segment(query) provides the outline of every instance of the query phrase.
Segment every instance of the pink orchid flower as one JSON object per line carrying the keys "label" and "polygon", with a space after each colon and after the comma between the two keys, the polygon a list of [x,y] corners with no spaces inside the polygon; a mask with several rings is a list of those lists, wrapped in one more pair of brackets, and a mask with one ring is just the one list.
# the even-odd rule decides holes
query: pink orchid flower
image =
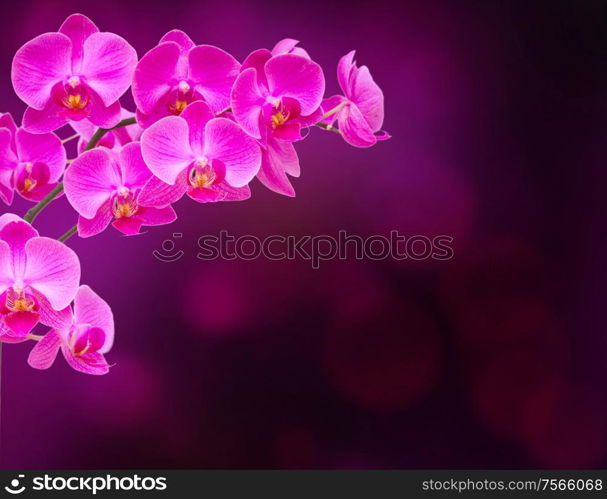
{"label": "pink orchid flower", "polygon": [[228,53],[216,47],[208,45],[197,45],[181,30],[173,30],[163,36],[158,45],[143,56],[136,68],[132,89],[134,99],[138,109],[138,120],[145,129],[164,116],[178,115],[192,102],[203,99],[216,114],[229,106],[230,89],[240,69],[240,64]]}
{"label": "pink orchid flower", "polygon": [[379,140],[385,140],[391,137],[385,132],[379,135],[374,135],[381,130],[384,118],[384,99],[382,91],[374,81],[367,66],[356,67],[354,59],[355,51],[351,51],[339,60],[337,73],[339,85],[346,96],[335,95],[323,101],[322,107],[324,112],[332,114],[324,121],[330,124],[337,120],[339,128],[344,139],[350,144],[357,147],[369,147],[373,145]]}
{"label": "pink orchid flower", "polygon": [[274,56],[264,48],[250,54],[243,63],[242,71],[235,82],[231,94],[231,107],[236,120],[250,135],[265,142],[269,135],[283,140],[294,141],[301,139],[301,128],[316,123],[323,114],[319,114],[325,87],[324,75],[319,65],[305,57],[289,53]]}
{"label": "pink orchid flower", "polygon": [[210,108],[201,100],[188,106],[180,116],[165,117],[144,131],[141,142],[142,155],[146,163],[155,176],[146,185],[141,195],[141,203],[145,206],[156,206],[167,205],[176,201],[186,193],[194,200],[200,202],[210,202],[248,199],[250,195],[248,184],[258,172],[261,161],[260,148],[256,140],[251,137],[236,123],[226,118],[215,118]]}
{"label": "pink orchid flower", "polygon": [[8,205],[12,204],[15,189],[24,198],[33,201],[39,201],[57,185],[66,165],[66,152],[59,138],[54,133],[33,134],[17,127],[9,113],[0,116],[0,198]]}
{"label": "pink orchid flower", "polygon": [[243,63],[242,70],[233,87],[231,98],[232,109],[236,120],[251,135],[261,140],[262,149],[262,164],[257,178],[269,189],[284,195],[294,196],[295,192],[286,174],[298,177],[300,173],[299,161],[295,150],[291,142],[302,139],[301,130],[318,122],[322,117],[321,103],[325,85],[324,75],[320,66],[310,60],[308,55],[294,52],[297,48],[295,40],[287,39],[278,43],[271,52],[263,48],[251,53]]}
{"label": "pink orchid flower", "polygon": [[79,214],[78,233],[81,237],[90,237],[103,231],[111,223],[118,230],[127,235],[138,234],[142,226],[163,225],[173,222],[177,216],[170,205],[160,208],[140,206],[139,199],[142,188],[152,176],[141,155],[141,148],[138,141],[126,145],[117,152],[102,148],[96,148],[81,154],[67,169],[64,176],[64,189],[69,202]]}
{"label": "pink orchid flower", "polygon": [[53,364],[60,348],[69,366],[78,371],[86,374],[99,375],[108,374],[109,366],[104,355],[111,349],[114,338],[114,323],[112,311],[109,305],[87,286],[83,285],[79,288],[75,297],[73,315],[71,312],[65,321],[50,331],[34,346],[28,358],[29,365],[36,369],[47,369]]}
{"label": "pink orchid flower", "polygon": [[[139,124],[134,124],[106,132],[97,144],[97,147],[105,147],[109,149],[117,149],[129,143],[139,140],[143,130]],[[79,153],[84,152],[88,143],[98,129],[92,123],[86,120],[76,122],[72,122],[70,125],[80,136],[78,143],[78,149]],[[135,113],[122,108],[120,114],[120,120],[134,117]]]}
{"label": "pink orchid flower", "polygon": [[23,126],[31,132],[42,133],[56,130],[68,122],[88,119],[97,127],[110,128],[119,121],[120,107],[118,100],[130,86],[137,61],[136,50],[121,37],[112,33],[100,32],[90,19],[80,14],[74,14],[67,18],[57,33],[43,34],[26,43],[17,52],[12,63],[12,81],[16,94],[29,106],[24,115]]}
{"label": "pink orchid flower", "polygon": [[80,277],[80,266],[78,258],[73,250],[56,240],[40,236],[32,226],[13,214],[0,215],[0,341],[9,342],[23,342],[32,329],[39,321],[51,327],[61,323],[66,318],[67,308],[74,297],[78,288]]}

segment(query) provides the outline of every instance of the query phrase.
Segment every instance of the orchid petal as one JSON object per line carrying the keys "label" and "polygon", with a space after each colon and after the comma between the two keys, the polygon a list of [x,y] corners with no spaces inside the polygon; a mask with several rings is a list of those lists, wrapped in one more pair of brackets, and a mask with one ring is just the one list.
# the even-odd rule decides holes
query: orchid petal
{"label": "orchid petal", "polygon": [[44,295],[55,310],[60,310],[68,306],[75,296],[80,279],[80,263],[75,252],[59,241],[44,237],[35,237],[26,242],[25,251],[27,258],[24,279],[25,283],[30,285],[34,289]]}
{"label": "orchid petal", "polygon": [[229,106],[230,90],[240,70],[240,65],[236,59],[226,52],[216,47],[208,45],[199,45],[190,50],[189,54],[190,74],[195,84],[195,88],[204,98],[213,112],[218,112]]}
{"label": "orchid petal", "polygon": [[135,50],[124,38],[112,33],[92,33],[84,42],[84,54],[82,62],[82,72],[85,76],[87,84],[93,88],[100,97],[106,107],[111,105],[115,102],[124,94],[131,84],[137,60],[137,54]]}
{"label": "orchid petal", "polygon": [[78,213],[86,218],[93,218],[101,206],[116,188],[121,185],[122,179],[115,159],[107,149],[93,149],[82,154],[67,168],[64,177],[64,186],[66,195],[70,203]]}
{"label": "orchid petal", "polygon": [[104,231],[112,220],[113,216],[110,205],[110,199],[107,199],[98,210],[94,217],[90,219],[80,216],[78,220],[78,235],[83,238],[91,237]]}
{"label": "orchid petal", "polygon": [[125,145],[119,152],[120,160],[120,167],[122,171],[122,184],[130,189],[137,189],[143,187],[152,175],[144,161],[141,152],[141,147],[139,141]]}
{"label": "orchid petal", "polygon": [[140,193],[138,198],[138,202],[141,206],[148,207],[154,207],[158,208],[165,207],[179,200],[184,195],[188,188],[187,177],[187,170],[184,169],[178,176],[174,185],[165,183],[155,176],[151,177]]}
{"label": "orchid petal", "polygon": [[235,123],[225,118],[215,118],[207,123],[205,131],[205,156],[222,161],[226,169],[225,180],[234,187],[242,187],[250,182],[258,172],[261,164],[261,152],[258,143],[239,126]]}
{"label": "orchid petal", "polygon": [[271,58],[265,65],[265,70],[271,94],[275,97],[290,97],[298,100],[301,106],[301,115],[311,114],[320,106],[325,88],[325,80],[322,70],[318,64],[303,57],[291,54],[283,54]]}
{"label": "orchid petal", "polygon": [[197,101],[187,106],[180,116],[182,118],[188,123],[189,131],[189,140],[193,153],[197,156],[201,156],[204,148],[204,132],[206,123],[215,117],[214,114],[206,103],[202,101]]}
{"label": "orchid petal", "polygon": [[76,356],[65,346],[62,347],[62,352],[68,364],[71,367],[77,371],[87,374],[96,375],[103,375],[109,373],[109,367],[103,355],[97,352],[91,352],[80,356]]}
{"label": "orchid petal", "polygon": [[60,177],[65,167],[67,158],[65,149],[60,140],[56,135],[51,133],[43,134],[32,134],[20,128],[16,134],[16,145],[20,161],[34,163],[39,162],[44,164],[48,167],[49,175],[49,182],[56,182]]}
{"label": "orchid petal", "polygon": [[99,350],[100,353],[106,353],[111,349],[114,338],[114,323],[113,314],[110,306],[97,294],[88,285],[81,285],[77,292],[74,303],[74,316],[76,324],[87,324],[102,329],[105,334],[105,339],[103,345]]}
{"label": "orchid petal", "polygon": [[295,192],[286,174],[287,172],[296,177],[300,175],[300,170],[298,156],[292,143],[274,139],[268,140],[267,149],[263,150],[263,159],[261,167],[257,177],[267,188],[281,194],[291,197],[295,197]]}
{"label": "orchid petal", "polygon": [[366,148],[375,144],[377,140],[371,128],[358,108],[354,103],[351,103],[339,112],[338,116],[339,128],[344,139],[350,144],[356,147]]}
{"label": "orchid petal", "polygon": [[12,82],[16,93],[24,102],[35,109],[42,110],[50,98],[52,88],[58,82],[62,81],[70,76],[71,68],[72,43],[69,37],[60,33],[45,33],[31,40],[21,47],[15,54],[12,65]]}
{"label": "orchid petal", "polygon": [[160,40],[159,44],[170,41],[178,44],[183,54],[193,48],[195,44],[188,35],[184,32],[178,29],[174,29],[165,34]]}
{"label": "orchid petal", "polygon": [[257,71],[253,68],[248,68],[241,73],[237,78],[233,86],[231,94],[231,107],[237,122],[242,126],[245,131],[255,138],[261,138],[260,122],[261,114],[261,107],[264,102],[257,80]]}
{"label": "orchid petal", "polygon": [[72,43],[72,70],[78,74],[81,70],[81,66],[83,57],[85,40],[93,34],[99,31],[96,25],[87,17],[81,14],[73,14],[67,18],[61,26],[58,31],[68,36]]}
{"label": "orchid petal", "polygon": [[42,110],[38,110],[32,107],[28,107],[25,112],[23,118],[23,128],[33,133],[48,133],[58,129],[65,125],[68,121],[68,119],[65,115],[61,114],[62,108],[51,98]]}
{"label": "orchid petal", "polygon": [[187,122],[180,117],[171,116],[161,119],[143,132],[141,140],[141,149],[144,160],[154,175],[168,184],[174,184],[178,176],[195,158],[189,142],[189,130]]}
{"label": "orchid petal", "polygon": [[28,357],[28,363],[32,368],[44,370],[52,366],[55,360],[61,344],[61,337],[55,330],[51,330],[38,342],[31,351]]}
{"label": "orchid petal", "polygon": [[133,97],[137,106],[143,113],[148,114],[152,113],[156,104],[171,88],[171,82],[175,76],[180,55],[180,48],[178,44],[174,42],[165,42],[155,47],[145,54],[139,62],[135,70],[132,87]]}
{"label": "orchid petal", "polygon": [[381,129],[384,118],[384,98],[383,93],[380,88],[375,82],[366,66],[361,66],[353,75],[350,81],[350,98],[356,105],[361,112],[373,132],[377,132]]}

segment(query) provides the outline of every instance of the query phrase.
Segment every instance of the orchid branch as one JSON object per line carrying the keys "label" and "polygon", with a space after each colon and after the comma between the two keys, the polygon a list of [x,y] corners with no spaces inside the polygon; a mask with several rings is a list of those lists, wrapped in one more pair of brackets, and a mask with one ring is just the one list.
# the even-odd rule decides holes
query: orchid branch
{"label": "orchid branch", "polygon": [[78,228],[77,224],[72,227],[56,240],[63,242],[67,241],[70,237],[76,233],[78,229]]}
{"label": "orchid branch", "polygon": [[[23,218],[26,221],[31,224],[39,213],[54,199],[63,191],[63,183],[61,182],[51,191],[37,204],[27,211]],[[128,118],[121,121],[115,126],[107,129],[103,128],[99,128],[94,134],[84,150],[87,151],[93,149],[107,132],[136,123],[136,119],[134,118]]]}

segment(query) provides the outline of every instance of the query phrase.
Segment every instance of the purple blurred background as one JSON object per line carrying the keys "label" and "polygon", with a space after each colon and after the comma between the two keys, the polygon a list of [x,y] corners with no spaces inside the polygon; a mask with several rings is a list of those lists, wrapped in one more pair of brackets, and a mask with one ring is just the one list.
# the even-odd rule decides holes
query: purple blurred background
{"label": "purple blurred background", "polygon": [[[394,138],[367,150],[353,149],[334,134],[315,129],[299,147],[303,175],[295,181],[296,199],[281,197],[255,183],[251,201],[200,206],[186,199],[176,206],[180,219],[172,226],[152,228],[143,236],[126,238],[111,229],[96,238],[69,241],[82,260],[83,280],[110,302],[115,314],[118,338],[108,360],[116,364],[107,377],[89,377],[70,370],[61,357],[48,372],[34,371],[25,363],[31,343],[3,347],[1,464],[5,468],[457,468],[607,467],[607,343],[604,314],[607,291],[607,242],[604,229],[607,138],[607,4],[601,1],[545,2],[357,1],[331,5],[323,1],[262,3],[258,1],[37,1],[16,2],[0,21],[0,109],[19,117],[24,109],[9,83],[13,52],[38,33],[55,30],[72,11],[89,15],[101,29],[124,35],[142,56],[170,28],[184,28],[197,43],[217,44],[241,60],[254,48],[269,47],[285,36],[297,38],[326,71],[328,95],[336,92],[335,68],[339,57],[356,47],[358,63],[367,65],[386,95],[386,128]],[[312,271],[309,261],[198,261],[197,237],[224,229],[233,234],[335,234],[342,229],[358,234],[452,235],[456,256],[448,262],[331,261]],[[77,221],[63,198],[36,220],[42,234],[57,237]],[[161,263],[151,255],[174,232],[184,233],[178,245],[186,255],[176,263]],[[23,215],[28,205],[20,200],[9,210]]]}

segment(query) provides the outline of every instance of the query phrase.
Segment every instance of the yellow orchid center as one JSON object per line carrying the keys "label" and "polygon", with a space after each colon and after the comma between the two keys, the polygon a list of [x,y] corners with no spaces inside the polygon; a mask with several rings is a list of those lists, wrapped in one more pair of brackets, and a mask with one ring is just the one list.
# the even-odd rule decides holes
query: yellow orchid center
{"label": "yellow orchid center", "polygon": [[74,110],[81,110],[85,108],[87,104],[87,100],[84,98],[82,98],[80,94],[70,94],[64,99],[64,103],[67,108]]}
{"label": "yellow orchid center", "polygon": [[127,218],[132,216],[138,211],[138,206],[133,195],[129,192],[128,188],[124,187],[119,189],[118,194],[114,198],[112,205],[112,213],[115,218]]}
{"label": "yellow orchid center", "polygon": [[13,293],[7,294],[6,301],[6,308],[12,312],[33,312],[36,308],[36,303],[33,298],[26,294],[21,290],[17,290]]}
{"label": "yellow orchid center", "polygon": [[189,182],[192,187],[197,188],[207,188],[213,185],[217,176],[214,170],[210,164],[207,158],[199,158],[194,164],[189,173]]}

